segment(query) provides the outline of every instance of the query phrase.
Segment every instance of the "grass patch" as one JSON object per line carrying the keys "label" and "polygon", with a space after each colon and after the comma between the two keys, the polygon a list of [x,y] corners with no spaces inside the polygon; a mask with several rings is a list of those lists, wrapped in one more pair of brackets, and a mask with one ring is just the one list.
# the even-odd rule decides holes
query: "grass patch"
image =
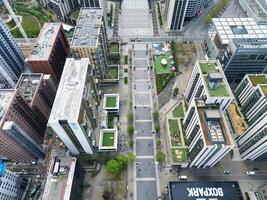
{"label": "grass patch", "polygon": [[124,58],[124,64],[127,65],[128,63],[128,55],[125,55]]}
{"label": "grass patch", "polygon": [[261,86],[261,88],[265,96],[267,96],[267,86]]}
{"label": "grass patch", "polygon": [[156,80],[157,94],[159,94],[162,90],[163,92],[163,90],[169,82],[174,76],[174,74],[172,73],[168,74],[156,74]]}
{"label": "grass patch", "polygon": [[111,65],[119,65],[120,63],[120,54],[118,53],[110,53],[108,56],[108,64]]}
{"label": "grass patch", "polygon": [[114,132],[103,132],[103,137],[102,146],[113,146],[114,144]]}
{"label": "grass patch", "polygon": [[119,51],[119,44],[117,43],[111,43],[109,47],[109,51],[112,53],[118,53]]}
{"label": "grass patch", "polygon": [[78,19],[80,10],[80,8],[78,8],[69,13],[68,17],[69,17],[73,19]]}
{"label": "grass patch", "polygon": [[113,97],[107,97],[106,102],[106,107],[116,107],[117,98],[112,96]]}
{"label": "grass patch", "polygon": [[108,79],[118,79],[118,67],[108,67],[108,71],[107,76],[108,74]]}
{"label": "grass patch", "polygon": [[206,85],[208,89],[210,96],[220,97],[221,96],[228,96],[228,91],[227,93],[226,87],[223,82],[222,84],[221,82],[221,85],[215,88],[211,88],[209,84],[207,76],[205,76],[204,79],[205,79]]}
{"label": "grass patch", "polygon": [[255,76],[257,75],[253,76],[249,76],[249,78],[251,81],[253,85],[254,86],[258,84],[267,84],[267,80],[265,76],[266,75],[261,75]]}
{"label": "grass patch", "polygon": [[172,158],[173,162],[186,162],[188,159],[188,149],[186,148],[172,148]]}
{"label": "grass patch", "polygon": [[200,63],[200,66],[203,74],[207,74],[211,72],[216,72],[216,67],[215,63]]}
{"label": "grass patch", "polygon": [[[155,56],[155,58],[154,65],[156,74],[167,74],[171,73],[171,67],[169,57],[171,55],[165,55],[161,56]],[[166,59],[167,63],[164,67],[161,63],[161,62],[163,59]]]}
{"label": "grass patch", "polygon": [[176,135],[180,134],[178,123],[178,120],[174,119],[169,119],[168,121],[169,125],[169,129],[171,133],[172,134]]}
{"label": "grass patch", "polygon": [[184,117],[183,105],[181,103],[172,111],[173,117],[177,118],[181,118]]}

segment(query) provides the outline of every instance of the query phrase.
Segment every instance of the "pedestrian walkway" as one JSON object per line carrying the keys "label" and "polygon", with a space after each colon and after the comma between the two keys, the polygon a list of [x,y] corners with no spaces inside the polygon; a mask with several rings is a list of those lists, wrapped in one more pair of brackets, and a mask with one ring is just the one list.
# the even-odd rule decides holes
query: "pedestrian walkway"
{"label": "pedestrian walkway", "polygon": [[[146,44],[135,43],[133,51],[133,87],[132,85],[133,95],[134,119],[135,129],[136,129],[134,138],[135,142],[135,152],[137,160],[134,166],[134,182],[135,180],[134,199],[137,200],[146,200],[157,199],[159,195],[158,190],[159,185],[158,180],[157,164],[155,158],[155,137],[153,133],[153,124],[152,115],[153,109],[152,92],[150,76],[151,71],[147,67],[149,63],[149,58]],[[136,76],[137,74],[142,76],[142,78]]]}

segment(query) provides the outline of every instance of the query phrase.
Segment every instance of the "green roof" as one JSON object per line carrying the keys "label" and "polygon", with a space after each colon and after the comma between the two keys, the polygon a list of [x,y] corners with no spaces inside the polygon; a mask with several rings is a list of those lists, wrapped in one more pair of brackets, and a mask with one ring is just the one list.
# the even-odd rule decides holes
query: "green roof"
{"label": "green roof", "polygon": [[184,162],[188,161],[188,148],[173,148],[171,149],[172,151],[172,158],[173,162]]}
{"label": "green roof", "polygon": [[216,63],[200,63],[200,66],[203,74],[207,74],[211,72],[216,72],[217,71],[216,68]]}
{"label": "green roof", "polygon": [[228,91],[227,93],[226,87],[224,83],[221,83],[221,85],[215,88],[211,88],[209,84],[208,77],[206,76],[204,76],[205,82],[208,89],[208,91],[211,97],[218,97],[225,96],[229,96]]}
{"label": "green roof", "polygon": [[265,75],[250,75],[252,76],[248,76],[251,81],[253,85],[254,86],[258,84],[267,84],[267,79]]}
{"label": "green roof", "polygon": [[114,146],[114,135],[115,133],[111,131],[107,132],[103,132],[103,137],[102,146]]}
{"label": "green roof", "polygon": [[106,99],[106,107],[116,107],[116,104],[117,100],[116,96],[108,96]]}
{"label": "green roof", "polygon": [[172,112],[173,116],[173,117],[177,118],[181,118],[184,117],[184,112],[182,103],[181,103],[177,106],[176,107]]}
{"label": "green roof", "polygon": [[267,96],[267,86],[261,86],[261,88],[265,96]]}

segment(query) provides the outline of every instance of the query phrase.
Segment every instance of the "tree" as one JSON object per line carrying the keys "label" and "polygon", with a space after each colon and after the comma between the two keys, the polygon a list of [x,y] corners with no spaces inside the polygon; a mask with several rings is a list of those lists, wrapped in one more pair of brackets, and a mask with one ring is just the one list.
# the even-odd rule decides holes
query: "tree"
{"label": "tree", "polygon": [[128,113],[128,116],[127,114],[128,121],[132,122],[133,120],[133,113]]}
{"label": "tree", "polygon": [[132,138],[134,131],[134,126],[132,125],[128,125],[128,132],[129,136],[131,136]]}
{"label": "tree", "polygon": [[161,145],[161,140],[159,138],[156,142],[156,145],[159,146]]}
{"label": "tree", "polygon": [[120,173],[121,172],[121,168],[120,163],[116,160],[111,160],[107,162],[107,168],[106,168],[108,173],[112,175],[114,177]]}
{"label": "tree", "polygon": [[155,124],[155,126],[154,127],[156,132],[159,133],[160,131],[160,125],[159,124]]}
{"label": "tree", "polygon": [[128,158],[128,163],[132,163],[135,162],[136,158],[135,154],[131,152],[129,154],[128,152],[127,160]]}
{"label": "tree", "polygon": [[157,151],[156,156],[156,158],[157,162],[162,163],[165,159],[165,154],[161,151]]}
{"label": "tree", "polygon": [[212,19],[211,15],[210,14],[204,17],[204,23],[207,25],[211,23]]}
{"label": "tree", "polygon": [[133,141],[132,139],[128,141],[128,145],[131,147],[133,147],[134,143],[134,139]]}
{"label": "tree", "polygon": [[159,118],[159,112],[158,111],[154,111],[153,114],[153,119],[156,120]]}
{"label": "tree", "polygon": [[116,158],[120,166],[121,171],[123,169],[127,166],[128,162],[127,157],[125,155],[121,154],[116,157],[118,158]]}

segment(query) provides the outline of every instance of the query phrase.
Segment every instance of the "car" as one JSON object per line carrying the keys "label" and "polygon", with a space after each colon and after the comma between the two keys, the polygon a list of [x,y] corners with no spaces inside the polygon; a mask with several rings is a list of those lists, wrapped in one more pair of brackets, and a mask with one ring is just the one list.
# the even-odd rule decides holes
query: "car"
{"label": "car", "polygon": [[256,175],[255,174],[255,171],[247,171],[247,175],[252,176]]}
{"label": "car", "polygon": [[181,180],[187,180],[187,176],[185,175],[181,175],[177,177]]}
{"label": "car", "polygon": [[224,170],[223,173],[229,175],[231,173],[227,170]]}

